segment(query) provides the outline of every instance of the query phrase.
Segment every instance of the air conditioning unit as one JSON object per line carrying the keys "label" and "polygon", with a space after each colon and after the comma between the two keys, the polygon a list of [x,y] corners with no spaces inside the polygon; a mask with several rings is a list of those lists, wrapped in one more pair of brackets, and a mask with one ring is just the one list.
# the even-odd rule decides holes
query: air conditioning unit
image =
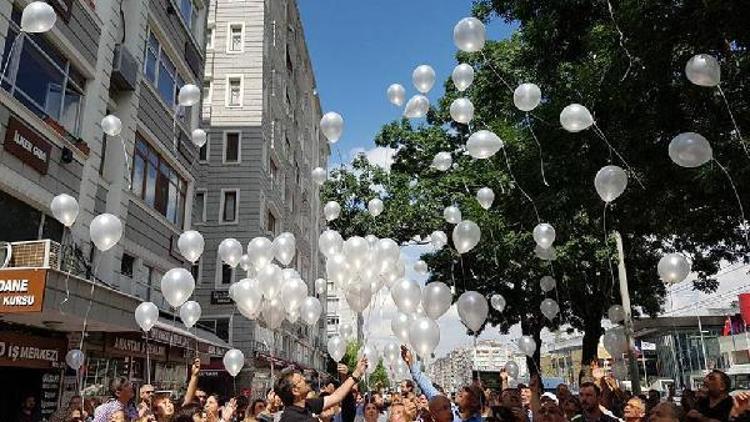
{"label": "air conditioning unit", "polygon": [[111,77],[111,87],[120,91],[134,91],[137,83],[139,66],[135,58],[122,44],[117,44],[114,51],[113,67]]}

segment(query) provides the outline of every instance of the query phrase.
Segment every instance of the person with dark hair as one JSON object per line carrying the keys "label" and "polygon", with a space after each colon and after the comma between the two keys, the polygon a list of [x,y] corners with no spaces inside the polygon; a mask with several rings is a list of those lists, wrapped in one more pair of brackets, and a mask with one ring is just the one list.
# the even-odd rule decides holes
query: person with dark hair
{"label": "person with dark hair", "polygon": [[73,410],[78,409],[82,411],[83,407],[82,397],[76,394],[70,398],[66,407],[61,407],[49,417],[48,422],[64,422],[69,417]]}
{"label": "person with dark hair", "polygon": [[139,417],[138,412],[132,402],[135,395],[133,385],[126,377],[116,377],[111,380],[109,385],[110,399],[105,403],[99,406],[95,409],[93,422],[109,422],[110,416],[117,411],[124,411],[129,420],[135,419]]}
{"label": "person with dark hair", "polygon": [[413,397],[415,394],[414,390],[415,388],[414,383],[412,380],[406,379],[407,380],[402,380],[399,387],[400,387],[400,392],[403,398],[404,397]]}
{"label": "person with dark hair", "polygon": [[579,399],[571,394],[567,399],[561,402],[561,408],[562,408],[567,420],[572,422],[577,421],[581,419],[583,410]]}
{"label": "person with dark hair", "polygon": [[41,421],[41,414],[39,410],[36,405],[36,397],[30,394],[26,395],[21,403],[21,407],[18,412],[17,421],[20,422],[37,422]]}
{"label": "person with dark hair", "polygon": [[679,416],[679,412],[676,405],[671,402],[662,402],[657,405],[649,412],[649,416],[648,418],[649,422],[677,422],[680,420]]}
{"label": "person with dark hair", "polygon": [[727,421],[733,406],[733,401],[729,394],[731,387],[731,380],[724,372],[717,370],[713,370],[704,377],[703,388],[706,392],[706,396],[697,401],[694,408],[687,413],[685,420],[699,422],[704,422],[713,420],[720,421]]}
{"label": "person with dark hair", "polygon": [[151,410],[152,414],[156,417],[157,422],[171,422],[174,416],[175,412],[175,407],[172,401],[170,396],[166,394],[161,394],[155,396],[151,398]]}
{"label": "person with dark hair", "polygon": [[599,387],[592,382],[583,382],[580,387],[580,391],[579,395],[581,404],[583,411],[583,415],[586,422],[617,422],[617,419],[602,412],[600,405],[601,391]]}
{"label": "person with dark hair", "polygon": [[193,402],[185,405],[175,412],[175,415],[172,422],[207,422],[207,417],[206,413],[201,405],[197,402]]}
{"label": "person with dark hair", "polygon": [[248,406],[246,412],[245,417],[243,422],[254,422],[259,420],[258,417],[261,413],[265,411],[266,407],[266,402],[262,399],[256,399]]}
{"label": "person with dark hair", "polygon": [[285,407],[280,420],[282,422],[313,422],[317,421],[313,414],[320,414],[325,410],[341,403],[350,392],[355,384],[359,383],[367,365],[367,359],[363,357],[358,363],[356,368],[341,386],[330,395],[323,398],[316,398],[308,399],[308,393],[313,390],[301,372],[295,370],[284,372],[280,375],[274,386],[274,391],[280,398]]}

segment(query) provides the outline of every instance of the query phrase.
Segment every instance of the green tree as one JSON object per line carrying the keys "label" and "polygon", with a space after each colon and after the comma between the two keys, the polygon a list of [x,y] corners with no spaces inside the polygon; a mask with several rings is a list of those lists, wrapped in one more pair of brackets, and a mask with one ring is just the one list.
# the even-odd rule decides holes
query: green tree
{"label": "green tree", "polygon": [[[359,385],[361,392],[373,391],[385,388],[389,385],[387,373],[381,358],[377,363],[370,362],[369,365],[376,365],[375,370],[361,381]],[[342,359],[342,363],[346,364],[351,372],[356,367],[358,360],[358,353],[362,346],[357,341],[348,343],[345,355]]]}
{"label": "green tree", "polygon": [[[385,125],[374,141],[377,145],[397,149],[389,175],[358,157],[349,169],[336,169],[322,192],[325,200],[337,199],[343,207],[342,216],[331,224],[345,236],[372,234],[405,242],[438,229],[450,234],[453,227],[442,220],[442,209],[451,204],[459,205],[465,219],[473,220],[482,228],[482,240],[474,250],[460,256],[450,246],[425,258],[435,279],[454,285],[458,296],[465,290],[503,294],[509,304],[502,314],[492,310],[487,321],[505,330],[519,322],[525,333],[539,338],[540,329],[567,323],[584,331],[582,364],[595,360],[603,315],[620,298],[612,268],[615,248],[605,231],[618,230],[623,236],[633,309],[636,315],[653,316],[662,309],[666,290],[656,273],[656,264],[665,251],[680,251],[690,256],[697,276],[693,288],[711,292],[718,285],[714,277],[721,262],[747,261],[748,246],[732,188],[718,163],[726,167],[742,193],[750,187],[750,166],[718,90],[694,86],[684,76],[684,65],[694,53],[711,53],[722,62],[722,86],[741,128],[750,128],[750,78],[748,52],[750,10],[737,2],[619,1],[609,5],[607,1],[526,1],[483,0],[475,2],[474,14],[484,20],[498,19],[519,23],[520,29],[508,40],[488,42],[480,53],[456,55],[459,62],[470,63],[476,70],[475,81],[466,93],[460,94],[446,81],[446,92],[420,126],[404,120]],[[680,168],[669,160],[666,147],[675,135],[690,130],[709,138],[717,161],[695,169]],[[607,163],[629,169],[630,180],[626,192],[606,208],[592,186],[595,173]],[[473,160],[463,152],[468,135],[480,129],[490,129],[503,139],[505,148],[489,160]],[[596,128],[574,134],[561,130],[558,113],[569,103],[584,103],[595,116]],[[556,259],[551,265],[534,255],[533,228],[539,221],[551,223],[557,230]],[[528,116],[514,108],[511,90],[521,82],[536,82],[543,91],[543,103]],[[558,301],[562,313],[550,323],[538,311],[543,295],[538,286],[542,275],[554,275],[558,288],[547,295]],[[476,116],[469,127],[450,121],[450,103],[461,95],[472,99]],[[484,185],[493,189],[497,198],[488,212],[475,203],[475,191]],[[438,172],[429,165],[439,151],[451,151],[455,166],[447,172]],[[386,203],[385,212],[375,219],[366,213],[366,202],[377,195]],[[543,158],[548,187],[540,173],[540,154]],[[614,150],[596,134],[600,130]],[[529,368],[538,368],[538,354]],[[529,127],[539,140],[541,152]]]}

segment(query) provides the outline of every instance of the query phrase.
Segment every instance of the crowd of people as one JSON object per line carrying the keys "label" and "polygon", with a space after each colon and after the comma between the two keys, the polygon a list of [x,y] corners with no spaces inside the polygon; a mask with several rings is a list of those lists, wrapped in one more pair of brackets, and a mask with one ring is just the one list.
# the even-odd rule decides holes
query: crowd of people
{"label": "crowd of people", "polygon": [[[148,384],[139,387],[137,397],[133,383],[125,377],[115,378],[110,382],[110,399],[100,404],[76,396],[49,418],[49,422],[416,422],[671,422],[677,421],[698,422],[730,421],[750,422],[750,392],[732,392],[730,377],[718,370],[713,370],[705,376],[702,388],[696,391],[685,389],[679,401],[672,390],[665,399],[656,390],[644,395],[633,395],[618,386],[616,380],[595,365],[590,372],[590,380],[580,383],[578,394],[574,394],[566,384],[560,384],[552,391],[543,391],[541,378],[535,375],[530,378],[530,383],[513,385],[504,370],[500,374],[500,388],[493,390],[476,381],[451,394],[445,392],[425,375],[409,350],[402,346],[402,358],[410,369],[412,379],[401,381],[397,391],[360,391],[368,363],[363,357],[353,370],[339,363],[336,377],[314,380],[303,372],[290,369],[281,372],[265,398],[252,401],[243,395],[224,400],[214,394],[208,394],[198,388],[200,360],[193,361],[185,395],[176,401],[168,394],[159,394]],[[23,401],[17,422],[38,422],[42,421],[32,396]]]}

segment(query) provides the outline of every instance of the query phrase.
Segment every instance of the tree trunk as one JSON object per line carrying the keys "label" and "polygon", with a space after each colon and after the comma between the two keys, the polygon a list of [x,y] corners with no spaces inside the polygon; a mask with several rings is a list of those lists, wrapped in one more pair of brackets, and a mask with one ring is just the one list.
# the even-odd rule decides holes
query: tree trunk
{"label": "tree trunk", "polygon": [[601,316],[597,314],[591,314],[587,313],[584,317],[584,335],[582,341],[582,351],[581,364],[582,368],[579,374],[579,386],[585,376],[591,377],[591,373],[590,364],[598,360],[598,346],[600,338],[604,331],[601,325]]}

